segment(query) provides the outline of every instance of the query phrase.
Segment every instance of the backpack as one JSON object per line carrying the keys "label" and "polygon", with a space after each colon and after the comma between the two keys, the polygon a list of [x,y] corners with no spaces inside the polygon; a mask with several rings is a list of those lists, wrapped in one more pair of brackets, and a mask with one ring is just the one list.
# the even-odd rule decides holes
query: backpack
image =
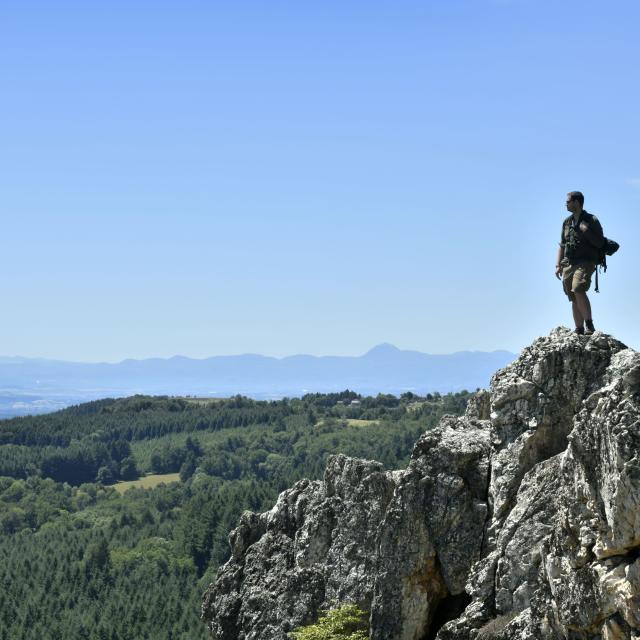
{"label": "backpack", "polygon": [[604,241],[602,246],[599,250],[599,258],[596,266],[595,293],[599,292],[598,283],[598,272],[601,268],[603,273],[605,273],[607,269],[606,257],[612,255],[617,252],[620,246],[616,241],[604,237]]}

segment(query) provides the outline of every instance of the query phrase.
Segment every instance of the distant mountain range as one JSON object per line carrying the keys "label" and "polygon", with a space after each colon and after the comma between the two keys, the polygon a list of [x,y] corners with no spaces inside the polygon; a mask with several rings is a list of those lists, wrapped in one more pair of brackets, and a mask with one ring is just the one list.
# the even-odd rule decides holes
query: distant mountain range
{"label": "distant mountain range", "polygon": [[360,357],[295,355],[281,359],[253,354],[195,359],[180,356],[164,359],[125,360],[119,363],[81,363],[14,357],[0,357],[0,417],[49,412],[73,404],[103,397],[118,397],[136,394],[223,397],[239,394],[261,399],[301,396],[306,393],[340,391],[348,388],[364,395],[383,393],[399,394],[408,391],[420,394],[486,387],[493,372],[511,362],[517,356],[507,351],[479,352],[466,351],[443,355],[434,355],[399,349],[389,344],[380,344]]}

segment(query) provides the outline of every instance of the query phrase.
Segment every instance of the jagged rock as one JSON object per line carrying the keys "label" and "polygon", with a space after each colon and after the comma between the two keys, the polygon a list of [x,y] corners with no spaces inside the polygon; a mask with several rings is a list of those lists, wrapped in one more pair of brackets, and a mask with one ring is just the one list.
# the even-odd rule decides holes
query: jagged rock
{"label": "jagged rock", "polygon": [[344,601],[354,602],[368,609],[371,601],[376,572],[377,554],[376,524],[382,520],[395,486],[392,472],[385,472],[381,463],[348,458],[340,454],[329,459],[323,482],[302,480],[280,495],[275,506],[268,512],[258,515],[247,512],[242,516],[239,527],[230,534],[232,557],[222,569],[216,582],[205,596],[203,611],[213,635],[221,640],[250,640],[285,639],[287,631],[315,619],[320,610]]}
{"label": "jagged rock", "polygon": [[[462,594],[471,563],[481,556],[483,531],[487,515],[486,493],[489,479],[489,424],[474,418],[447,418],[435,429],[423,435],[416,444],[407,470],[385,473],[380,463],[337,456],[329,458],[323,482],[301,481],[282,494],[272,510],[263,514],[244,513],[238,527],[229,535],[233,555],[205,596],[203,615],[215,637],[224,640],[238,639],[285,640],[289,630],[316,619],[320,610],[350,601],[372,612],[377,638],[419,637],[426,632],[440,602],[452,594]],[[399,615],[389,616],[388,611],[397,611]]]}
{"label": "jagged rock", "polygon": [[604,333],[583,338],[561,327],[524,350],[518,360],[492,377],[491,392],[479,392],[470,402],[463,418],[446,417],[417,441],[407,470],[385,472],[379,463],[336,456],[330,458],[323,482],[302,481],[281,495],[273,509],[265,514],[245,514],[230,536],[232,556],[205,595],[202,614],[215,638],[222,640],[286,640],[288,630],[316,619],[320,609],[351,601],[371,611],[371,639],[378,640],[548,639],[604,640],[640,638],[640,355]]}
{"label": "jagged rock", "polygon": [[[591,339],[579,337],[560,329],[536,342],[513,364],[492,379],[492,429],[495,433],[489,501],[495,500],[488,531],[494,534],[485,557],[472,568],[468,588],[474,599],[463,616],[447,624],[438,634],[440,640],[460,640],[470,638],[539,639],[558,638],[590,640],[640,638],[640,585],[638,581],[640,541],[640,355],[607,336],[596,333]],[[500,404],[509,392],[517,404],[523,400],[522,385],[511,391],[501,390],[496,407],[494,392],[517,378],[535,383],[543,405],[529,392],[526,405]],[[482,630],[500,619],[510,618],[501,631],[485,636]],[[503,405],[509,408],[510,420],[502,420]],[[538,439],[539,446],[527,448],[531,439]],[[524,428],[528,420],[533,426],[529,432]]]}
{"label": "jagged rock", "polygon": [[471,563],[480,558],[484,527],[487,516],[486,494],[489,476],[489,457],[490,449],[488,424],[468,419],[444,418],[438,428],[424,434],[416,443],[408,469],[399,476],[392,500],[378,529],[378,565],[373,600],[371,604],[372,638],[382,640],[389,638],[422,638],[427,632],[439,604],[449,596],[462,594]]}

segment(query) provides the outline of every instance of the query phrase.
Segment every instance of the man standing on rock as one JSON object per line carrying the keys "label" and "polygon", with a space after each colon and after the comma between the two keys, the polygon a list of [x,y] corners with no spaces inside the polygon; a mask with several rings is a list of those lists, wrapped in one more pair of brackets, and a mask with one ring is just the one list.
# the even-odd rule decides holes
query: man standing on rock
{"label": "man standing on rock", "polygon": [[579,190],[567,193],[566,208],[572,213],[563,222],[559,249],[557,257],[555,274],[558,279],[562,279],[563,289],[571,302],[576,333],[589,335],[595,332],[590,303],[586,293],[590,286],[592,275],[599,260],[599,249],[605,244],[602,228],[597,218],[584,209],[584,196]]}

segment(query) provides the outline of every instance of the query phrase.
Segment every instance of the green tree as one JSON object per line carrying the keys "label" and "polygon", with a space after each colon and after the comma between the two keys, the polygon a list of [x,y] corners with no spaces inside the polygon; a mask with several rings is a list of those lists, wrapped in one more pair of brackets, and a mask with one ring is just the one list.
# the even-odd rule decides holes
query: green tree
{"label": "green tree", "polygon": [[185,482],[190,479],[193,475],[196,469],[196,464],[195,460],[193,456],[189,456],[181,466],[179,473],[181,481]]}
{"label": "green tree", "polygon": [[137,479],[140,475],[136,465],[135,459],[132,457],[127,457],[122,460],[120,467],[120,475],[123,480],[132,480]]}
{"label": "green tree", "polygon": [[96,482],[106,485],[111,484],[115,481],[114,475],[111,469],[107,466],[103,466],[98,469],[96,477]]}
{"label": "green tree", "polygon": [[293,640],[367,640],[369,636],[368,614],[360,609],[357,605],[347,604],[333,610],[328,611],[320,617],[317,623],[309,626],[299,628],[289,634]]}
{"label": "green tree", "polygon": [[85,569],[89,573],[108,571],[111,565],[109,547],[106,539],[101,537],[98,541],[89,545],[84,555]]}

